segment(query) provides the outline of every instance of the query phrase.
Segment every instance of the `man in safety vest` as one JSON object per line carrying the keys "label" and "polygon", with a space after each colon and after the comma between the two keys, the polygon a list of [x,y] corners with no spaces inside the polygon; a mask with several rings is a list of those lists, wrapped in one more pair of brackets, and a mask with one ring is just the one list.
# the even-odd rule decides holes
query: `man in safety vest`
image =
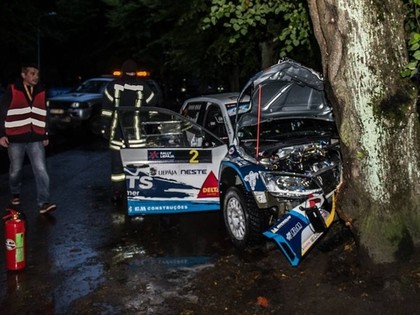
{"label": "man in safety vest", "polygon": [[109,135],[109,146],[111,150],[111,176],[113,195],[113,200],[116,201],[120,200],[126,192],[125,177],[120,154],[120,150],[124,147],[124,141],[121,129],[119,125],[119,117],[117,109],[122,106],[139,108],[144,105],[155,106],[158,101],[158,97],[149,86],[146,80],[137,76],[137,65],[134,60],[128,59],[123,64],[121,69],[122,75],[108,84],[104,93],[104,97],[102,109],[102,117],[104,121],[104,125],[107,126]]}
{"label": "man in safety vest", "polygon": [[29,157],[35,179],[37,191],[37,203],[41,214],[56,210],[56,205],[50,202],[50,182],[46,167],[45,148],[49,143],[48,134],[46,126],[47,120],[47,115],[45,94],[45,90],[39,83],[39,70],[36,65],[24,65],[21,70],[21,79],[8,86],[0,102],[0,145],[8,149],[8,153],[10,162],[9,175],[9,181],[10,191],[12,195],[11,206],[19,206],[22,183],[23,169],[25,154]]}

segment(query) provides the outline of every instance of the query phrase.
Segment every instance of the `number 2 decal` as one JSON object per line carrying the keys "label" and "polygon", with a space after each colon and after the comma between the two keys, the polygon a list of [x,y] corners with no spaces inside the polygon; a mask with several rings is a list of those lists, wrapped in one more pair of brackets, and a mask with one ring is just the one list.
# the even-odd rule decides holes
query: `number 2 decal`
{"label": "number 2 decal", "polygon": [[189,152],[191,156],[190,161],[189,159],[189,163],[197,163],[200,161],[196,158],[198,158],[199,154],[198,150],[192,149],[194,150],[190,150]]}

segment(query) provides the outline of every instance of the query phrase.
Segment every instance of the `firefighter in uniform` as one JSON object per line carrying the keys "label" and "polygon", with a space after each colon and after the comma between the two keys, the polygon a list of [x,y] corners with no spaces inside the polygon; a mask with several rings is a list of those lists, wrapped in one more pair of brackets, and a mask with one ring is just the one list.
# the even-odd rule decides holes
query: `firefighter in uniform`
{"label": "firefighter in uniform", "polygon": [[[127,106],[139,108],[146,105],[154,107],[157,103],[157,97],[150,88],[145,79],[136,76],[137,68],[137,63],[131,59],[127,59],[123,64],[121,69],[122,75],[118,78],[109,83],[104,93],[104,97],[102,109],[102,117],[105,125],[108,129],[109,143],[109,147],[111,151],[111,177],[113,198],[114,202],[120,200],[126,192],[125,177],[120,154],[120,150],[124,147],[124,141],[121,128],[119,125],[117,108],[121,106]],[[137,123],[136,127],[140,127]]]}

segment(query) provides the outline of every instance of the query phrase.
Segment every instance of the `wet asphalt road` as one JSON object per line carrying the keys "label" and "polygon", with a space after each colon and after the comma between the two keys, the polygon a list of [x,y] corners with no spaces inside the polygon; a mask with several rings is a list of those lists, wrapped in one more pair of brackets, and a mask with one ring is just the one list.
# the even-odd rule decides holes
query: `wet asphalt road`
{"label": "wet asphalt road", "polygon": [[[126,314],[126,309],[139,314],[162,314],[162,292],[176,293],[196,270],[213,262],[217,258],[227,254],[231,247],[227,239],[219,212],[164,216],[148,216],[142,220],[125,216],[125,204],[115,205],[111,202],[109,175],[110,166],[109,155],[104,141],[81,135],[73,139],[65,138],[55,138],[49,147],[47,160],[51,183],[51,198],[59,207],[51,215],[39,215],[35,200],[35,183],[29,164],[25,168],[21,210],[26,215],[27,267],[21,272],[5,271],[5,246],[0,249],[0,314],[79,314],[83,313]],[[124,299],[124,292],[119,292],[107,301],[107,297],[95,302],[95,290],[112,286],[110,279],[127,282],[127,291],[141,283],[142,290],[138,291],[137,300]],[[9,206],[9,196],[6,155],[2,150],[0,160],[0,205],[4,210]],[[121,268],[112,268],[118,264],[124,264],[126,273],[121,274]],[[0,225],[0,234],[4,245],[4,224]],[[88,311],[95,306],[99,311]],[[182,269],[182,278],[178,275]]]}

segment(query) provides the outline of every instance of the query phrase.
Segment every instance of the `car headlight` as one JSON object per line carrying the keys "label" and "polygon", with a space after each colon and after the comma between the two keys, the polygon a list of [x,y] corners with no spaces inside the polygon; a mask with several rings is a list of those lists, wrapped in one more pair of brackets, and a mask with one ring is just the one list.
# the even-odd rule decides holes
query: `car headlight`
{"label": "car headlight", "polygon": [[81,107],[81,103],[79,102],[74,102],[72,103],[71,103],[70,107],[72,108],[76,108],[74,109],[79,108]]}
{"label": "car headlight", "polygon": [[311,194],[322,193],[322,190],[311,177],[304,176],[296,174],[289,174],[269,172],[260,172],[260,175],[266,187],[268,192],[277,197],[299,198]]}

